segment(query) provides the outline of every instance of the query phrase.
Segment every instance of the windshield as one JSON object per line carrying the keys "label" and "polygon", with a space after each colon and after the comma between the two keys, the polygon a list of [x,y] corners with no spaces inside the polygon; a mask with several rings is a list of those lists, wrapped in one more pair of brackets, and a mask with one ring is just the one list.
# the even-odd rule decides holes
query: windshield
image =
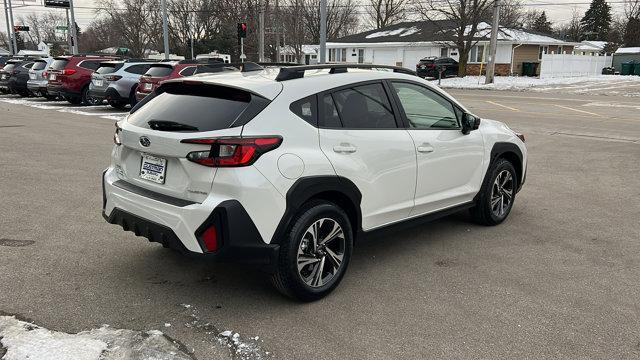
{"label": "windshield", "polygon": [[164,131],[176,131],[199,132],[225,129],[231,127],[234,123],[249,106],[253,99],[258,103],[262,103],[264,99],[252,95],[244,91],[220,86],[202,85],[187,86],[182,84],[164,85],[160,93],[156,95],[144,105],[130,115],[128,119],[129,123],[141,127]]}
{"label": "windshield", "polygon": [[33,65],[31,69],[34,70],[44,70],[47,66],[47,65],[46,61],[36,61]]}
{"label": "windshield", "polygon": [[50,67],[50,69],[55,70],[63,70],[69,61],[66,59],[58,59],[54,60]]}
{"label": "windshield", "polygon": [[120,69],[123,65],[124,64],[101,64],[101,65],[96,71],[96,73],[101,74],[105,74],[112,73]]}
{"label": "windshield", "polygon": [[168,76],[172,73],[173,69],[173,67],[169,65],[155,65],[151,67],[150,67],[144,75],[144,76],[159,77],[164,77]]}

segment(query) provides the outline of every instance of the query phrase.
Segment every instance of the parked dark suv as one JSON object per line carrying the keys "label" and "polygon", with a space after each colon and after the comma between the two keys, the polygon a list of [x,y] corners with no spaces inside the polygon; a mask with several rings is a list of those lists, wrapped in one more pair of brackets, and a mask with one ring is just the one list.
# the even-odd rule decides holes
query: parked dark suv
{"label": "parked dark suv", "polygon": [[454,76],[458,75],[459,66],[458,62],[451,58],[446,58],[428,57],[420,60],[416,67],[417,75],[423,78],[430,77],[434,78],[438,78],[439,67],[443,67],[445,71],[441,74],[443,78],[449,76]]}
{"label": "parked dark suv", "polygon": [[0,88],[3,93],[11,93],[18,94],[21,96],[27,96],[30,94],[27,88],[27,82],[29,79],[29,71],[35,60],[31,59],[12,59],[7,61],[4,67],[0,72]]}
{"label": "parked dark suv", "polygon": [[47,94],[54,96],[63,96],[69,103],[76,104],[91,105],[98,102],[89,96],[89,85],[91,81],[91,75],[99,67],[101,62],[116,59],[113,57],[105,56],[83,55],[68,56],[56,57],[50,66],[48,72],[48,76]]}

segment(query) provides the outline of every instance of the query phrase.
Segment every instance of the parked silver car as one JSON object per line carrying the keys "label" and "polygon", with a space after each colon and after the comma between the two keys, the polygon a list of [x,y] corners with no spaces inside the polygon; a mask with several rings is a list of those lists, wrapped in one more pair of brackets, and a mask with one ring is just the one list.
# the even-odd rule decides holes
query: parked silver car
{"label": "parked silver car", "polygon": [[97,70],[93,73],[89,89],[89,96],[100,102],[106,100],[112,107],[120,109],[128,105],[134,106],[137,101],[135,96],[135,92],[140,78],[150,67],[155,62],[146,61],[139,59],[129,59],[121,61],[110,61],[102,62]]}
{"label": "parked silver car", "polygon": [[27,82],[27,88],[31,94],[35,96],[42,97],[52,100],[57,97],[54,95],[49,95],[47,92],[48,77],[47,70],[53,61],[53,58],[41,58],[37,59],[29,71],[29,79]]}

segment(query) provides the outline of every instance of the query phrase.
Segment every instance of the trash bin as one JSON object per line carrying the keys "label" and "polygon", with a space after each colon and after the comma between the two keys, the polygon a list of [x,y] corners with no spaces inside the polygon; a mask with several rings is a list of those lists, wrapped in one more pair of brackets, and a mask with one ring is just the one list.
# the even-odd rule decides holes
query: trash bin
{"label": "trash bin", "polygon": [[614,75],[615,73],[615,68],[611,67],[606,67],[602,69],[602,75]]}
{"label": "trash bin", "polygon": [[537,71],[539,63],[535,62],[523,62],[522,67],[522,75],[525,76],[530,76],[532,77],[537,76]]}
{"label": "trash bin", "polygon": [[634,75],[639,75],[640,77],[640,63],[635,63],[634,66]]}
{"label": "trash bin", "polygon": [[623,75],[632,75],[634,71],[634,62],[626,62],[621,64],[621,70],[620,74]]}

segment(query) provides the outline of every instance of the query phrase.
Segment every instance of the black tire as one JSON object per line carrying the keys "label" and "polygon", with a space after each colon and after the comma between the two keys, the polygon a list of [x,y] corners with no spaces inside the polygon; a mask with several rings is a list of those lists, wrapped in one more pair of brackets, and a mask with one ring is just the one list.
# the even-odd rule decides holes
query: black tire
{"label": "black tire", "polygon": [[[499,158],[491,164],[476,200],[475,205],[470,212],[475,221],[480,224],[490,226],[496,225],[502,223],[508,216],[514,204],[518,185],[518,180],[515,169],[512,163],[505,159]],[[509,198],[508,194],[509,192],[507,188],[511,189],[511,195],[510,200],[507,205],[501,208],[498,206],[499,212],[492,204],[492,195],[496,194],[496,190],[498,194],[502,193],[503,200]],[[497,176],[504,174],[505,170],[509,173],[511,178],[501,192],[499,188],[495,189]],[[504,201],[498,204],[507,203]],[[493,200],[497,199],[496,195]]]}
{"label": "black tire", "polygon": [[82,99],[81,97],[77,97],[73,96],[75,97],[65,97],[65,100],[70,103],[74,105],[79,105],[82,103]]}
{"label": "black tire", "polygon": [[136,97],[137,85],[132,88],[132,89],[129,96],[129,103],[132,109],[135,105],[136,105],[138,101]]}
{"label": "black tire", "polygon": [[121,110],[125,108],[127,104],[128,103],[117,101],[109,101],[109,105],[114,108],[117,109]]}
{"label": "black tire", "polygon": [[[297,214],[283,239],[281,239],[279,256],[276,270],[271,279],[273,284],[280,293],[301,301],[312,301],[320,299],[327,295],[337,287],[345,273],[349,263],[353,249],[353,233],[351,224],[347,215],[341,208],[332,203],[325,201],[311,201]],[[342,237],[336,239],[333,243],[342,245],[342,260],[337,270],[324,284],[314,287],[306,283],[298,269],[298,251],[302,242],[311,226],[322,219],[331,226],[327,219],[339,224],[342,230]],[[335,269],[330,260],[322,260],[322,264],[327,263]],[[304,271],[310,269],[303,267]],[[324,258],[330,258],[327,254]],[[344,238],[344,243],[340,242]],[[327,267],[327,271],[332,270]]]}
{"label": "black tire", "polygon": [[81,101],[82,105],[89,106],[96,105],[98,105],[102,102],[99,100],[97,100],[93,98],[89,95],[89,86],[85,86],[82,90],[81,95]]}
{"label": "black tire", "polygon": [[45,100],[52,101],[57,99],[57,96],[53,95],[45,95],[44,97],[47,99]]}

